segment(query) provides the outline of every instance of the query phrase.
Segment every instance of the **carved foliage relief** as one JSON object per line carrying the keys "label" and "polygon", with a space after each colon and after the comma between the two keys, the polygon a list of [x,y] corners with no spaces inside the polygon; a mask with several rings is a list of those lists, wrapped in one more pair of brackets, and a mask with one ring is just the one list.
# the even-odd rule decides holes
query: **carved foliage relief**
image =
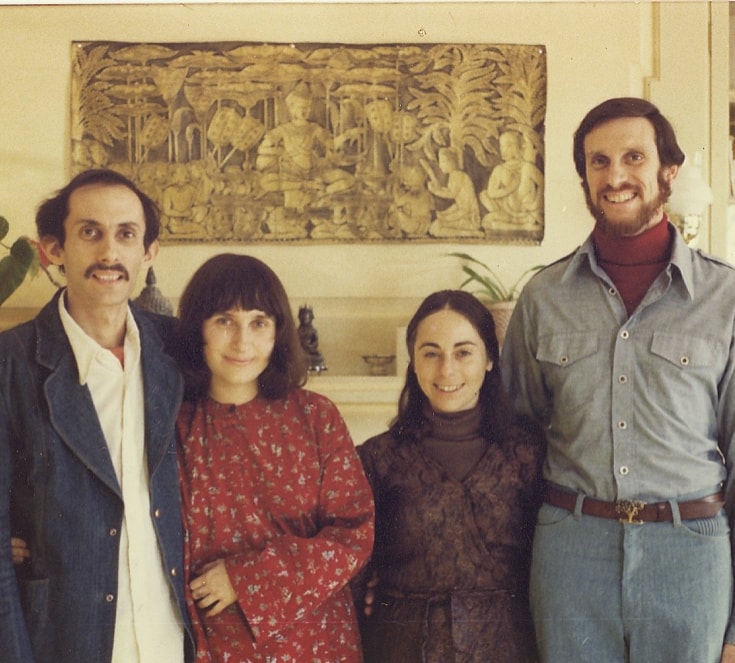
{"label": "carved foliage relief", "polygon": [[78,42],[73,44],[72,105],[72,150],[74,171],[103,166],[118,170],[137,182],[159,205],[162,215],[161,239],[165,242],[349,242],[454,240],[525,244],[540,243],[544,230],[544,127],[546,104],[546,51],[543,46],[502,44],[358,45],[220,43],[134,44],[111,42]]}

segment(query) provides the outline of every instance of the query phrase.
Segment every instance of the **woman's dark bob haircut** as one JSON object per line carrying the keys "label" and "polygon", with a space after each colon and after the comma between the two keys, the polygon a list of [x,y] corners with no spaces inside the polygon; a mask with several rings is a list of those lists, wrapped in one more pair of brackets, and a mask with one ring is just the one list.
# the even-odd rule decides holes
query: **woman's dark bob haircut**
{"label": "woman's dark bob haircut", "polygon": [[251,256],[234,254],[220,254],[209,259],[196,271],[183,292],[179,305],[179,317],[172,350],[184,373],[186,386],[185,399],[193,401],[200,400],[208,394],[211,375],[204,358],[202,329],[205,321],[214,315],[233,309],[259,310],[274,318],[276,325],[276,336],[273,351],[267,367],[258,379],[260,396],[273,400],[283,398],[291,389],[305,385],[308,372],[307,363],[299,341],[289,301],[283,286],[276,274],[263,262]]}
{"label": "woman's dark bob haircut", "polygon": [[608,121],[623,118],[644,118],[650,121],[654,129],[658,154],[661,166],[666,167],[674,165],[680,166],[684,161],[685,155],[678,144],[674,130],[670,123],[660,112],[656,106],[643,99],[630,97],[608,99],[589,111],[580,124],[574,135],[573,152],[575,167],[582,180],[586,182],[586,161],[584,149],[584,141],[586,136],[596,127]]}
{"label": "woman's dark bob haircut", "polygon": [[397,439],[419,441],[429,429],[424,410],[429,400],[420,387],[414,368],[414,350],[419,325],[425,318],[441,310],[451,310],[461,315],[474,327],[484,344],[488,358],[493,362],[493,369],[487,372],[479,393],[479,402],[483,412],[482,421],[482,431],[486,439],[502,440],[513,419],[511,406],[502,384],[499,362],[499,345],[497,339],[494,320],[488,309],[473,295],[463,290],[442,290],[429,295],[421,304],[408,324],[406,335],[406,342],[410,360],[406,373],[406,380],[399,399],[398,415],[391,426],[391,431]]}
{"label": "woman's dark bob haircut", "polygon": [[154,201],[142,191],[130,180],[118,172],[107,169],[93,169],[82,172],[73,178],[69,183],[40,205],[36,215],[36,227],[39,238],[48,237],[55,237],[63,248],[65,241],[65,232],[64,223],[69,213],[69,200],[72,193],[81,187],[98,185],[105,186],[123,186],[129,189],[137,196],[141,203],[145,220],[144,247],[146,251],[154,241],[158,239],[160,228],[159,211]]}

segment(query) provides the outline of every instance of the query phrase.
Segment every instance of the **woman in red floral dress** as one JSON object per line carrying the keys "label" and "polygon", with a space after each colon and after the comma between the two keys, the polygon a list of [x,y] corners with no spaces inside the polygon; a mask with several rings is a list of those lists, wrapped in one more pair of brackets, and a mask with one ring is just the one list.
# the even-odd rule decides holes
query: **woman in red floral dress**
{"label": "woman in red floral dress", "polygon": [[362,660],[359,635],[349,583],[369,557],[373,541],[373,505],[370,489],[346,427],[336,407],[325,397],[301,388],[307,373],[288,299],[277,276],[263,262],[248,256],[225,254],[210,259],[196,272],[182,295],[175,351],[187,377],[187,391],[178,422],[190,608],[198,638],[198,660],[234,663],[248,661],[348,662]]}

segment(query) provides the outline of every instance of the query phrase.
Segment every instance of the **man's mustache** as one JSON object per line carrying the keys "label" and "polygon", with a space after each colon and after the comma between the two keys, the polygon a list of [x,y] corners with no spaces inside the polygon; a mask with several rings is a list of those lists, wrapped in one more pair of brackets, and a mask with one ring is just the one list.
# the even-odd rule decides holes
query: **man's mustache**
{"label": "man's mustache", "polygon": [[84,274],[85,278],[91,278],[94,272],[99,271],[115,271],[121,273],[125,280],[130,280],[128,270],[121,264],[110,265],[104,264],[93,264],[86,269]]}

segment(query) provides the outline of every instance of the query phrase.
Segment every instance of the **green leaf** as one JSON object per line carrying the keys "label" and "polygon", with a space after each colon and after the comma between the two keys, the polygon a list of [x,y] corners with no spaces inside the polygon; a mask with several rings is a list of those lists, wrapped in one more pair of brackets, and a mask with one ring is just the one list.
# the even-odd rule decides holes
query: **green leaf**
{"label": "green leaf", "polygon": [[0,304],[2,304],[22,283],[34,259],[35,251],[26,238],[19,238],[12,246],[9,254],[0,260]]}
{"label": "green leaf", "polygon": [[14,257],[17,261],[27,269],[33,262],[36,255],[36,251],[27,238],[21,237],[15,241],[10,250],[10,255]]}
{"label": "green leaf", "polygon": [[468,277],[459,288],[463,288],[470,283],[475,283],[480,288],[472,292],[493,301],[505,301],[513,299],[513,290],[509,291],[503,284],[499,277],[488,265],[481,261],[466,253],[460,252],[452,252],[447,255],[457,257],[469,263],[480,266],[487,274],[482,274],[477,270],[467,264],[462,266],[462,270]]}
{"label": "green leaf", "polygon": [[467,264],[462,265],[462,271],[468,276],[459,287],[463,289],[473,283],[479,287],[471,292],[477,295],[493,302],[511,301],[517,298],[522,284],[530,274],[540,269],[545,265],[537,265],[526,270],[510,288],[504,285],[498,276],[488,265],[467,253],[461,252],[453,252],[446,255],[459,258],[468,263],[480,266],[487,273],[482,273]]}
{"label": "green leaf", "polygon": [[468,265],[464,265],[462,269],[469,277],[468,281],[474,282],[482,287],[478,292],[482,293],[494,301],[502,301],[507,296],[501,284],[496,282],[489,276],[482,275]]}

